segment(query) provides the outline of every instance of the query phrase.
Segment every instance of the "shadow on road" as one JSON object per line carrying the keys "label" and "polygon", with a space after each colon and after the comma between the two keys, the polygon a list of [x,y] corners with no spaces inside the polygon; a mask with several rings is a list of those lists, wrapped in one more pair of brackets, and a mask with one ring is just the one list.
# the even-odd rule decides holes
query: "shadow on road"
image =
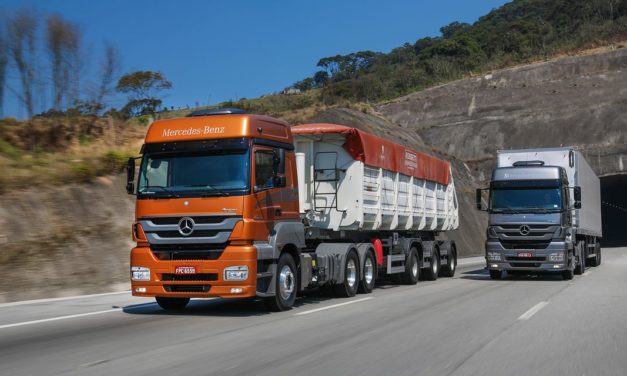
{"label": "shadow on road", "polygon": [[498,282],[500,281],[515,280],[540,281],[563,281],[561,274],[555,273],[530,273],[524,272],[508,273],[504,273],[501,280],[492,280],[489,275],[487,268],[483,268],[460,273],[462,274],[461,279]]}

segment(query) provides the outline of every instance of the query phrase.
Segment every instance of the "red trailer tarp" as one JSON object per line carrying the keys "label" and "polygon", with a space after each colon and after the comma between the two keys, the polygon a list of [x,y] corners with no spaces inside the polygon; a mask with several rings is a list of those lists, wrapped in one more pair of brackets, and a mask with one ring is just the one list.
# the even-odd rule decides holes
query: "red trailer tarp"
{"label": "red trailer tarp", "polygon": [[306,124],[290,127],[293,135],[322,134],[334,133],[347,135],[343,147],[354,159],[362,161],[366,165],[385,169],[422,179],[446,185],[450,183],[450,164],[433,156],[413,150],[363,131],[356,128],[333,124]]}

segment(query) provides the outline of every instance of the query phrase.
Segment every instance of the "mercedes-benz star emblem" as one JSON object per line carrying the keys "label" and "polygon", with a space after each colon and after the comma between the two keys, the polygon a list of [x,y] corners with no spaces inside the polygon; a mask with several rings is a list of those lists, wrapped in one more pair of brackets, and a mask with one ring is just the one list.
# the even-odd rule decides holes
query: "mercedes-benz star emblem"
{"label": "mercedes-benz star emblem", "polygon": [[184,236],[188,236],[192,234],[194,230],[195,223],[192,218],[188,217],[183,217],[178,223],[179,229],[179,233]]}
{"label": "mercedes-benz star emblem", "polygon": [[530,227],[527,225],[522,225],[519,229],[520,234],[524,236],[527,236],[531,231]]}

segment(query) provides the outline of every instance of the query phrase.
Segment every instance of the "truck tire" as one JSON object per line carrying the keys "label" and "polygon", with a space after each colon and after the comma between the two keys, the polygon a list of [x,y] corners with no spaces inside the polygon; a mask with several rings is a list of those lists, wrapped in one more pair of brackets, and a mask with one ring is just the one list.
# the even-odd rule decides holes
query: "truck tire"
{"label": "truck tire", "polygon": [[357,254],[353,251],[349,251],[346,257],[344,268],[344,279],[341,283],[333,285],[333,289],[336,296],[341,297],[353,297],[357,292],[358,287],[359,283],[359,263]]}
{"label": "truck tire", "polygon": [[409,285],[414,285],[418,282],[420,275],[420,271],[418,257],[418,252],[416,248],[412,247],[408,255],[407,260],[405,264],[405,270],[401,276],[401,283]]}
{"label": "truck tire", "polygon": [[562,272],[562,276],[563,280],[572,280],[574,277],[574,273],[573,269],[569,269]]}
{"label": "truck tire", "polygon": [[498,280],[502,279],[503,273],[501,270],[489,270],[489,274],[491,279],[494,280]]}
{"label": "truck tire", "polygon": [[433,281],[437,280],[440,269],[440,259],[439,250],[436,248],[434,248],[431,259],[431,265],[427,268],[423,269],[422,276],[424,280]]}
{"label": "truck tire", "polygon": [[277,268],[277,274],[275,280],[275,295],[266,299],[265,301],[268,308],[274,311],[284,311],[289,310],[292,308],[295,301],[297,290],[297,281],[296,266],[293,257],[288,253],[282,253],[278,261]]}
{"label": "truck tire", "polygon": [[156,301],[159,306],[164,310],[169,311],[181,311],[186,307],[190,300],[190,298],[183,298],[161,297],[155,297]]}
{"label": "truck tire", "polygon": [[597,239],[596,247],[597,247],[596,251],[597,257],[597,266],[601,266],[602,248],[600,244]]}
{"label": "truck tire", "polygon": [[600,251],[600,246],[598,242],[595,245],[595,257],[590,259],[589,261],[589,265],[592,267],[596,267],[600,265],[601,258]]}
{"label": "truck tire", "polygon": [[377,271],[376,268],[376,262],[374,254],[368,250],[365,254],[362,279],[361,279],[358,292],[363,293],[371,293],[374,289]]}
{"label": "truck tire", "polygon": [[454,246],[450,248],[447,265],[444,265],[441,269],[440,275],[444,277],[453,277],[455,273],[457,264],[457,256],[455,247]]}
{"label": "truck tire", "polygon": [[580,275],[584,273],[585,271],[586,260],[584,248],[586,243],[582,241],[578,241],[576,246],[577,252],[577,259],[579,260],[579,264],[576,264],[574,272],[576,275]]}

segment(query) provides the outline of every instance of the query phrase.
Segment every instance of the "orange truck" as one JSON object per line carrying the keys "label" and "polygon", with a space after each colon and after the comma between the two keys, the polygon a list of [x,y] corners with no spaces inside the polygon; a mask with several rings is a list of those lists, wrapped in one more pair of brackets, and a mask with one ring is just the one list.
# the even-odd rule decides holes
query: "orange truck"
{"label": "orange truck", "polygon": [[[453,276],[457,265],[457,250],[454,242],[436,239],[437,234],[458,227],[458,204],[449,163],[354,128],[332,124],[308,124],[290,127],[286,122],[266,116],[247,114],[237,109],[219,109],[193,112],[189,117],[153,122],[148,130],[140,157],[128,159],[127,193],[136,195],[136,214],[133,230],[134,247],[130,259],[132,295],[155,298],[158,304],[165,310],[182,310],[192,298],[262,298],[274,310],[288,310],[293,306],[297,293],[326,285],[338,296],[348,297],[373,291],[377,278],[387,278],[399,283],[414,284],[420,279],[434,280],[441,276]],[[136,159],[141,160],[137,175]]]}

